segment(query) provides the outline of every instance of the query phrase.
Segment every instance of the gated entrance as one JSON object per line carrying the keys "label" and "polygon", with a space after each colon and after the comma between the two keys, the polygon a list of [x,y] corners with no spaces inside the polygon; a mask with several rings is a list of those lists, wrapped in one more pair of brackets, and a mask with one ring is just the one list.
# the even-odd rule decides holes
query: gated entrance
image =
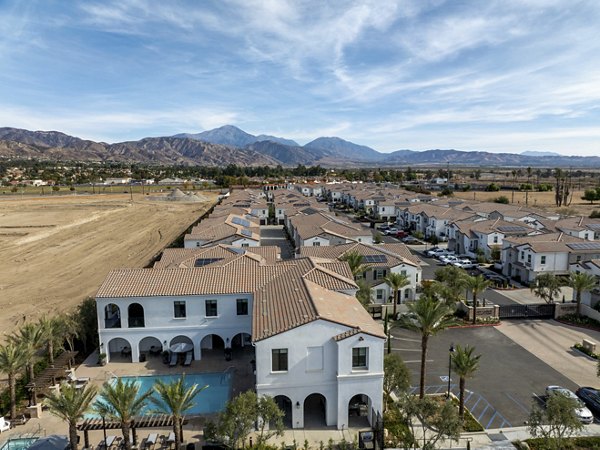
{"label": "gated entrance", "polygon": [[527,305],[519,304],[503,305],[499,307],[499,319],[550,319],[554,318],[555,308],[555,304],[545,304],[531,304]]}

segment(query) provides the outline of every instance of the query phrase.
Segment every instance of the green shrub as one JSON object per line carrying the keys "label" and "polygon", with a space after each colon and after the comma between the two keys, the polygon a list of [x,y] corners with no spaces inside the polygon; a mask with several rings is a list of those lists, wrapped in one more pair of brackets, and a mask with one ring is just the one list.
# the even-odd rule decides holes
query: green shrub
{"label": "green shrub", "polygon": [[494,183],[492,183],[487,186],[486,185],[485,191],[492,192],[496,192],[500,190],[500,186]]}
{"label": "green shrub", "polygon": [[566,323],[574,325],[582,326],[600,331],[600,322],[594,319],[590,318],[586,316],[579,316],[576,314],[570,314],[559,317],[559,320]]}
{"label": "green shrub", "polygon": [[495,203],[504,204],[509,204],[509,200],[508,197],[504,196],[500,196],[493,199],[494,204]]}
{"label": "green shrub", "polygon": [[600,355],[597,354],[584,347],[583,345],[579,343],[576,343],[572,346],[576,349],[595,359],[599,359],[600,357]]}

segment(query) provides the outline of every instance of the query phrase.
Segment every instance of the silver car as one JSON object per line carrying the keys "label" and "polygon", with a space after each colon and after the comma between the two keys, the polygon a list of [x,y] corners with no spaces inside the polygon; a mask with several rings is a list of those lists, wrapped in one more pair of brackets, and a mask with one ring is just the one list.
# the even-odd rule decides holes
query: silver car
{"label": "silver car", "polygon": [[578,406],[575,412],[580,421],[585,424],[591,424],[595,418],[591,412],[585,405],[579,397],[573,392],[567,389],[560,386],[556,386],[552,385],[546,387],[546,393],[547,397],[558,394],[574,400]]}

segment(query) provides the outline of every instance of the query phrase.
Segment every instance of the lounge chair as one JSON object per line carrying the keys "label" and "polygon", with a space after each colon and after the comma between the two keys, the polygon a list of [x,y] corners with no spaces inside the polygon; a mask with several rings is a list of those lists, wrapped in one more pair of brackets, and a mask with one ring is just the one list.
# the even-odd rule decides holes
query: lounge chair
{"label": "lounge chair", "polygon": [[11,423],[12,426],[15,427],[13,426],[23,425],[27,423],[29,419],[25,414],[19,414]]}
{"label": "lounge chair", "polygon": [[175,444],[175,436],[174,432],[170,432],[170,433],[166,440],[167,445],[171,448],[171,446]]}
{"label": "lounge chair", "polygon": [[174,367],[177,365],[178,359],[178,354],[173,352],[170,357],[169,367]]}
{"label": "lounge chair", "polygon": [[157,439],[158,436],[157,433],[150,433],[146,439],[145,446],[147,448],[152,448],[155,446]]}
{"label": "lounge chair", "polygon": [[183,365],[184,366],[190,366],[192,362],[192,352],[187,352],[185,358]]}
{"label": "lounge chair", "polygon": [[77,389],[78,388],[82,388],[90,381],[90,377],[78,377],[76,376],[74,371],[73,370],[69,370],[67,376],[68,381],[75,384]]}
{"label": "lounge chair", "polygon": [[1,432],[10,430],[11,426],[11,422],[6,420],[4,417],[0,417],[0,434]]}

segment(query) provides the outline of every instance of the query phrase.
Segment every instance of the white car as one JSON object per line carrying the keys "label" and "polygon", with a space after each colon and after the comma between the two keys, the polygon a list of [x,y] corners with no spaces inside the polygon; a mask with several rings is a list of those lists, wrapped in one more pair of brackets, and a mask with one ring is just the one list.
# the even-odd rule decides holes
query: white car
{"label": "white car", "polygon": [[472,269],[478,266],[477,265],[477,264],[472,261],[468,259],[457,259],[456,261],[452,262],[452,266],[453,265],[460,268],[467,269]]}
{"label": "white car", "polygon": [[443,265],[447,265],[454,264],[458,259],[456,256],[452,255],[443,255],[439,257],[440,263]]}
{"label": "white car", "polygon": [[446,250],[439,248],[432,248],[426,252],[426,255],[430,257],[435,257],[439,254],[443,254],[447,251]]}
{"label": "white car", "polygon": [[395,227],[391,227],[386,230],[384,230],[384,234],[387,235],[396,234],[399,230],[399,229]]}
{"label": "white car", "polygon": [[585,424],[589,424],[593,422],[594,418],[593,414],[591,412],[585,405],[579,397],[573,392],[567,389],[560,386],[551,385],[546,387],[546,396],[549,397],[552,395],[563,395],[568,398],[573,399],[577,403],[576,414],[580,421]]}

